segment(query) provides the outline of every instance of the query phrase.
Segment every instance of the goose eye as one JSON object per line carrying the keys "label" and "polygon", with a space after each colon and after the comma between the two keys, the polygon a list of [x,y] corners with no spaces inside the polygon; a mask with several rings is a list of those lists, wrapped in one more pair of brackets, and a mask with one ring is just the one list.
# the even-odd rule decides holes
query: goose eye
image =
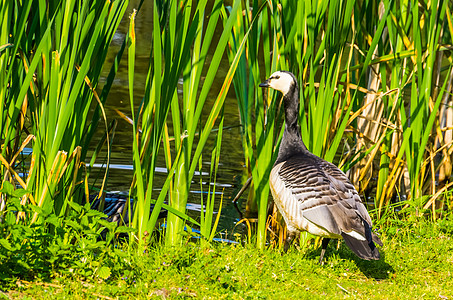
{"label": "goose eye", "polygon": [[279,79],[280,77],[281,76],[277,75],[273,77],[276,79]]}

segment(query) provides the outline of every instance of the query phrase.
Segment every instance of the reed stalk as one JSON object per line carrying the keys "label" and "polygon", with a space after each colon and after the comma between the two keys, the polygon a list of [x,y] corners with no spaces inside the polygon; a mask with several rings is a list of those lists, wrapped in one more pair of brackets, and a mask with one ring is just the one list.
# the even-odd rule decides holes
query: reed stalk
{"label": "reed stalk", "polygon": [[[0,42],[0,107],[1,155],[4,159],[0,170],[3,181],[9,181],[20,184],[28,193],[22,197],[22,206],[31,203],[37,207],[35,213],[28,217],[29,224],[40,222],[40,212],[53,212],[60,217],[67,215],[70,201],[81,202],[83,194],[80,184],[82,176],[81,168],[86,157],[86,152],[91,140],[85,134],[95,129],[91,121],[90,109],[98,105],[102,108],[102,103],[97,96],[96,90],[109,45],[129,1],[98,2],[94,1],[64,1],[56,3],[39,0],[27,1],[6,1],[0,8],[2,23]],[[21,165],[25,168],[24,181],[11,177],[11,169],[17,168],[16,159],[25,146],[32,148],[30,161]]]}
{"label": "reed stalk", "polygon": [[[276,153],[264,141],[271,140],[273,147],[278,146],[280,130],[271,123],[281,123],[281,117],[274,107],[268,108],[264,123],[263,98],[257,88],[258,84],[278,68],[291,71],[298,77],[301,88],[301,125],[302,137],[309,150],[329,161],[337,162],[346,171],[352,168],[351,179],[362,194],[369,195],[374,188],[378,217],[390,205],[395,195],[407,194],[418,210],[425,206],[427,194],[436,195],[436,176],[440,170],[450,170],[450,143],[433,147],[433,143],[445,143],[443,137],[449,137],[436,128],[436,119],[441,101],[449,101],[446,92],[451,90],[451,76],[448,71],[452,61],[439,58],[446,49],[441,43],[451,43],[442,27],[451,26],[451,4],[446,1],[431,1],[425,10],[419,1],[390,2],[349,1],[268,1],[265,11],[258,10],[258,1],[244,5],[244,16],[237,19],[230,42],[230,56],[235,53],[235,45],[244,39],[243,33],[250,25],[252,17],[261,14],[248,40],[247,54],[242,57],[234,83],[241,118],[244,154],[249,173],[253,178],[253,195],[257,204],[258,216],[257,245],[262,249],[265,240],[264,225],[267,218],[267,190],[259,190],[266,179]],[[441,150],[446,157],[437,162]],[[435,212],[434,201],[427,201]],[[375,182],[370,179],[374,176],[379,179]]]}
{"label": "reed stalk", "polygon": [[[206,0],[197,2],[187,1],[180,5],[174,1],[154,2],[153,9],[153,36],[151,58],[145,92],[137,113],[133,114],[134,124],[134,160],[135,176],[131,193],[137,198],[133,226],[138,230],[136,238],[141,246],[147,242],[147,235],[152,231],[156,220],[149,213],[150,204],[155,201],[152,197],[154,170],[161,143],[163,140],[166,163],[169,170],[168,183],[168,190],[162,190],[158,198],[163,200],[168,193],[169,215],[167,219],[165,240],[167,245],[181,245],[184,223],[189,219],[185,214],[190,187],[203,150],[220,114],[237,62],[231,65],[218,95],[212,104],[205,121],[202,122],[204,108],[223,54],[225,49],[234,18],[238,12],[238,3],[233,8],[232,14],[227,20],[223,33],[216,44],[212,44],[214,32],[219,20],[220,13],[223,4],[219,0],[214,2],[207,22],[206,20],[208,4]],[[129,86],[132,111],[136,109],[133,92],[134,53],[133,17],[131,19],[129,54]],[[202,216],[202,233],[205,238],[212,239],[211,226],[213,206],[209,206],[206,215]],[[206,64],[209,49],[214,49],[212,59]],[[182,93],[178,93],[178,80],[182,75]],[[164,204],[155,206],[154,210],[159,210]],[[169,133],[175,137],[171,139]]]}

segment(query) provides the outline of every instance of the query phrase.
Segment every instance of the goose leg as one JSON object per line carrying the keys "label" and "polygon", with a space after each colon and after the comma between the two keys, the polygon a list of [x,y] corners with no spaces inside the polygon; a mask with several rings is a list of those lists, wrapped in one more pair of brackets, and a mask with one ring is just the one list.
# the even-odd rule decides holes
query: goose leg
{"label": "goose leg", "polygon": [[286,253],[289,248],[289,247],[291,244],[295,236],[296,235],[292,233],[288,233],[288,235],[285,241],[284,246],[284,252]]}
{"label": "goose leg", "polygon": [[322,243],[322,248],[320,256],[319,263],[321,265],[323,265],[323,258],[327,247],[329,242],[330,242],[330,238],[323,238]]}

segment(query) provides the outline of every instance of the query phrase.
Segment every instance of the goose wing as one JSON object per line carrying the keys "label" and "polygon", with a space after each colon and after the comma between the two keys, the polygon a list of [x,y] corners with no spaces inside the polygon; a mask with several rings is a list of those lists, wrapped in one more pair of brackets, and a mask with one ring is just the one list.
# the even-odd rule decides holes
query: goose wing
{"label": "goose wing", "polygon": [[[335,188],[341,201],[351,196],[352,193],[353,203],[347,201],[350,205],[355,211],[359,219],[354,218],[355,221],[350,228],[354,230],[358,230],[369,227],[371,231],[372,221],[362,201],[355,188],[344,173],[336,166],[329,162],[320,159],[320,165],[322,169],[329,179],[331,183]],[[378,237],[372,232],[372,239],[380,245],[382,246],[382,243]],[[360,226],[357,228],[356,226]],[[366,237],[366,231],[365,234]]]}
{"label": "goose wing", "polygon": [[[341,231],[349,232],[353,230],[363,231],[363,225],[358,226],[361,222],[360,218],[357,214],[358,211],[368,223],[372,224],[367,212],[364,213],[359,205],[363,205],[355,189],[342,172],[333,165],[316,157],[308,155],[302,156],[295,156],[289,159],[281,165],[278,174],[279,179],[283,182],[286,189],[290,191],[294,200],[297,200],[298,208],[303,212],[303,216],[311,222],[326,229],[335,234],[341,234]],[[333,219],[335,225],[329,225],[325,223]]]}
{"label": "goose wing", "polygon": [[279,165],[278,176],[279,181],[283,183],[287,194],[291,193],[291,199],[295,202],[302,216],[310,222],[336,236],[340,235],[344,238],[347,245],[362,258],[371,259],[379,259],[379,254],[372,241],[382,244],[378,237],[371,232],[372,222],[370,217],[357,192],[344,173],[334,165],[310,153],[302,155],[294,156]]}

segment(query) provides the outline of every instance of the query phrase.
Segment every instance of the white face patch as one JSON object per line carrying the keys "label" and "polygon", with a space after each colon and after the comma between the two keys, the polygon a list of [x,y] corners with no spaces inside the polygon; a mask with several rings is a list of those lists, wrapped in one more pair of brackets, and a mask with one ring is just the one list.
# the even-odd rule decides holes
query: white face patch
{"label": "white face patch", "polygon": [[290,88],[294,81],[293,77],[289,74],[284,72],[278,71],[272,74],[268,80],[269,87],[270,87],[278,91],[282,92],[283,95],[286,95],[289,91]]}

